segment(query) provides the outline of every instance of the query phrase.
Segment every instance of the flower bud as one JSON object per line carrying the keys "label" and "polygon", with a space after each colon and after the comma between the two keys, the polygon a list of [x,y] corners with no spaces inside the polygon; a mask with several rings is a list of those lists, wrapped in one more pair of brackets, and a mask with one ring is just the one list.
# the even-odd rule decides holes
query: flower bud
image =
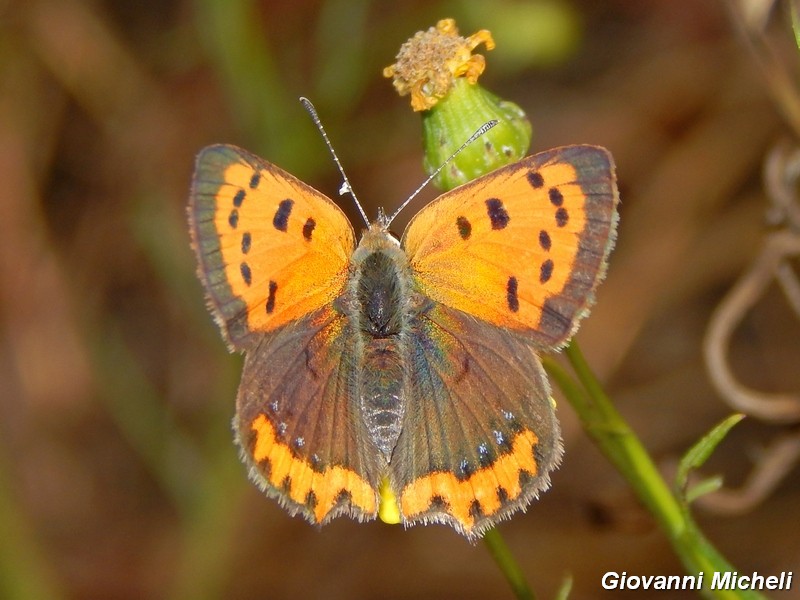
{"label": "flower bud", "polygon": [[485,68],[484,56],[471,53],[481,43],[489,50],[494,49],[494,42],[488,30],[481,30],[466,38],[459,35],[454,19],[444,19],[426,31],[418,33],[401,46],[396,63],[384,69],[384,75],[393,78],[393,85],[400,95],[411,95],[412,110],[422,112],[423,126],[424,166],[428,173],[435,171],[481,126],[491,120],[497,120],[498,124],[461,152],[433,181],[439,188],[450,189],[523,157],[528,151],[532,132],[530,123],[521,108],[513,103],[499,98],[479,85],[477,81]]}

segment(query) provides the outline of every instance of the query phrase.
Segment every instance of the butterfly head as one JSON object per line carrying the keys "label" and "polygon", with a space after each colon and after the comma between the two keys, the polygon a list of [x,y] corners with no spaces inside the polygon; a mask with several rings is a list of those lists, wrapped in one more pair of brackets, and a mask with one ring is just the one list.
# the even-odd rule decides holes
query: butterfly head
{"label": "butterfly head", "polygon": [[385,248],[390,247],[395,248],[399,248],[401,244],[399,235],[389,230],[389,223],[382,209],[381,209],[376,220],[371,223],[363,232],[358,246],[370,249]]}

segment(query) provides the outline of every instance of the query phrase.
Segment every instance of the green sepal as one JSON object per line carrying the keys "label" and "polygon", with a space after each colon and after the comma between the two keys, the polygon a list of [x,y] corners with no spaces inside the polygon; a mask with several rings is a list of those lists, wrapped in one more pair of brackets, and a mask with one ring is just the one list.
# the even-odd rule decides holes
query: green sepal
{"label": "green sepal", "polygon": [[441,189],[449,190],[490,172],[500,167],[517,161],[527,154],[532,136],[532,127],[525,114],[519,106],[512,102],[503,100],[477,84],[470,84],[465,78],[457,78],[448,94],[429,110],[423,112],[423,125],[424,167],[429,174],[445,162],[479,127],[492,120],[497,120],[498,124],[458,154],[434,180],[434,184]]}

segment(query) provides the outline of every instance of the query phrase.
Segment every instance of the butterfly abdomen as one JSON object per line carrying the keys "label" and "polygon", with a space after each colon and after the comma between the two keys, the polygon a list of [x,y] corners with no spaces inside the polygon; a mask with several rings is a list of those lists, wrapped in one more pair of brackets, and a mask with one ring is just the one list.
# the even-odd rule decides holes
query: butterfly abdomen
{"label": "butterfly abdomen", "polygon": [[405,339],[409,317],[409,287],[408,262],[405,254],[389,234],[374,226],[366,233],[353,257],[349,290],[349,315],[358,336],[357,350],[361,355],[355,385],[363,418],[372,439],[388,461],[399,437],[404,415],[407,389],[404,365],[408,363],[407,357],[408,347]]}

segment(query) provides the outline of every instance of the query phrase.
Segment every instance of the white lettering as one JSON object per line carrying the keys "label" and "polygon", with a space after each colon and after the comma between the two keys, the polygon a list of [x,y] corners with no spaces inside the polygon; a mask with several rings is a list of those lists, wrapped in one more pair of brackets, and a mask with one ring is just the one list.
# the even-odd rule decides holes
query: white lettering
{"label": "white lettering", "polygon": [[694,580],[691,587],[687,587],[685,582],[687,577],[691,577],[693,576],[684,576],[684,587],[681,589],[699,589],[697,590],[703,589],[703,579],[704,573],[700,572],[696,577],[693,577]]}
{"label": "white lettering", "polygon": [[713,577],[711,589],[713,590],[718,589],[730,589],[731,583],[731,579],[734,578],[734,573],[730,572],[715,572]]}
{"label": "white lettering", "polygon": [[[629,574],[625,571],[621,572],[609,571],[604,574],[601,581],[603,589],[610,590],[647,590],[651,589],[660,590],[704,590],[704,573],[699,573],[695,575],[639,575]],[[710,590],[791,590],[793,572],[789,571],[782,572],[778,575],[764,575],[756,571],[746,575],[741,575],[736,571],[713,572]]]}
{"label": "white lettering", "polygon": [[619,582],[619,574],[616,572],[606,572],[603,576],[601,582],[602,588],[609,590],[617,589]]}

